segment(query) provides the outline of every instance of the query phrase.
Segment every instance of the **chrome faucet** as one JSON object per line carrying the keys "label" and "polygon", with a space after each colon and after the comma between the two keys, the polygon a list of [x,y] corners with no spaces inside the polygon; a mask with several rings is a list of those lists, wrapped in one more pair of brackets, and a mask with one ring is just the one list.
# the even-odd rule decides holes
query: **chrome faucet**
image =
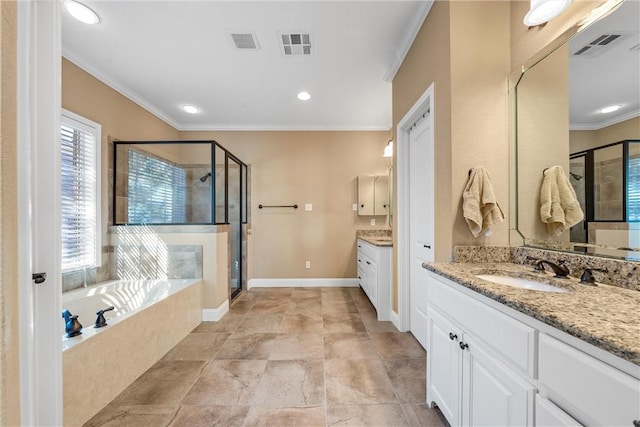
{"label": "chrome faucet", "polygon": [[564,278],[568,276],[570,272],[568,267],[564,265],[565,261],[560,259],[557,264],[547,260],[530,257],[526,258],[534,261],[533,266],[536,271],[545,271],[544,266],[545,264],[549,266],[553,271],[555,273],[555,277]]}

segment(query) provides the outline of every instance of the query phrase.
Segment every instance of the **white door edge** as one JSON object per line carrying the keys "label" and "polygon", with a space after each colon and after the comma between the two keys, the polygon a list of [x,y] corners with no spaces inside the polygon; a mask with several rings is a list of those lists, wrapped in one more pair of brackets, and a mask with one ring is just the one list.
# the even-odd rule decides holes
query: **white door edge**
{"label": "white door edge", "polygon": [[[61,95],[61,26],[59,2],[31,1],[18,2],[18,88],[18,203],[20,327],[20,407],[22,425],[63,425],[63,398],[60,302],[61,298],[59,227],[59,147]],[[44,284],[36,286],[30,278],[33,272],[47,272],[47,278]]]}
{"label": "white door edge", "polygon": [[[409,287],[410,277],[410,231],[409,226],[410,222],[409,185],[410,180],[409,169],[409,129],[422,115],[426,111],[430,109],[432,116],[435,112],[434,105],[434,83],[432,83],[400,121],[397,126],[397,151],[396,168],[397,184],[396,188],[398,209],[397,216],[398,269],[398,308],[399,330],[404,331],[411,330],[410,319],[410,291]],[[430,131],[434,134],[434,125]]]}

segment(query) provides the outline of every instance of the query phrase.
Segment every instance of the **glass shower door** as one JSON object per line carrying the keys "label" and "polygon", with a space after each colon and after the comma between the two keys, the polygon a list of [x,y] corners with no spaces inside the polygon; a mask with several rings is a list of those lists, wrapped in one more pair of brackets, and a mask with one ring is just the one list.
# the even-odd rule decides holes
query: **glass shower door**
{"label": "glass shower door", "polygon": [[242,210],[242,186],[242,165],[229,155],[227,167],[228,191],[228,220],[230,227],[230,264],[231,268],[230,275],[230,294],[233,299],[242,289],[243,273],[242,240],[242,225],[243,219]]}
{"label": "glass shower door", "polygon": [[583,154],[570,159],[570,182],[575,191],[579,204],[585,216],[583,220],[570,228],[570,241],[572,242],[587,243],[588,239],[587,232],[587,222],[586,187],[586,156]]}

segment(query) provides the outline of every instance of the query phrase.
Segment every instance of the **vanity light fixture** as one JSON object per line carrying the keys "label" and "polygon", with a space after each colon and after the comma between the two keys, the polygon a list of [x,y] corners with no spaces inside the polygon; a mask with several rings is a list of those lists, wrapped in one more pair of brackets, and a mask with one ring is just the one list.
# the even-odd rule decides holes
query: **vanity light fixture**
{"label": "vanity light fixture", "polygon": [[100,19],[96,12],[84,4],[74,0],[64,0],[63,6],[69,14],[79,21],[91,25],[98,24],[100,21]]}
{"label": "vanity light fixture", "polygon": [[622,105],[618,105],[620,104],[616,105],[613,105],[605,107],[599,110],[600,113],[605,114],[617,111],[621,109],[622,107]]}
{"label": "vanity light fixture", "polygon": [[390,139],[384,149],[383,157],[393,157],[393,141],[394,140]]}
{"label": "vanity light fixture", "polygon": [[196,107],[192,105],[183,105],[181,108],[186,112],[190,114],[195,114],[199,112],[199,109]]}
{"label": "vanity light fixture", "polygon": [[297,98],[302,101],[307,101],[311,99],[311,95],[307,92],[305,91],[303,91],[297,94]]}
{"label": "vanity light fixture", "polygon": [[530,0],[530,9],[524,18],[524,24],[531,27],[543,24],[558,16],[568,8],[572,1],[573,0]]}

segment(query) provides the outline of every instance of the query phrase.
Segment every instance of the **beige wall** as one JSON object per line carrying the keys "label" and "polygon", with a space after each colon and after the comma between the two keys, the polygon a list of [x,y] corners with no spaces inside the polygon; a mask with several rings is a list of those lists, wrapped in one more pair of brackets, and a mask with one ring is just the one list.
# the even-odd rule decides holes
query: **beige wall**
{"label": "beige wall", "polygon": [[508,216],[509,196],[509,152],[507,102],[508,77],[510,70],[509,41],[507,36],[509,32],[509,3],[502,1],[453,1],[451,5],[451,109],[452,181],[452,207],[450,214],[454,219],[452,230],[452,245],[505,245],[509,243],[508,219],[492,227],[493,236],[474,238],[470,232],[462,213],[462,194],[468,178],[468,170],[479,165],[484,166],[490,173],[496,198],[504,213]]}
{"label": "beige wall", "polygon": [[16,2],[3,0],[0,4],[0,75],[1,79],[0,92],[0,425],[14,426],[20,424],[19,341],[18,281],[17,186],[17,159],[16,155],[17,141],[17,46],[16,42],[17,18]]}
{"label": "beige wall", "polygon": [[101,180],[102,232],[103,247],[108,244],[107,233],[108,210],[110,205],[108,198],[108,156],[112,140],[175,140],[179,138],[177,130],[66,59],[62,58],[62,107],[72,112],[80,115],[101,125],[102,129],[102,148],[101,155],[102,167]]}
{"label": "beige wall", "polygon": [[[452,170],[451,147],[451,106],[450,23],[450,2],[437,1],[433,5],[424,23],[406,56],[393,81],[393,123],[394,129],[427,88],[434,82],[434,125],[435,139],[434,143],[435,161],[435,222],[438,226],[435,235],[435,254],[436,260],[444,261],[449,259],[451,251],[453,218],[451,217],[452,193],[451,170]],[[397,295],[397,243],[394,247],[394,295]],[[394,228],[397,229],[397,203],[394,199]],[[397,180],[394,180],[394,197],[398,193]],[[394,297],[394,309],[397,309],[397,302]]]}
{"label": "beige wall", "polygon": [[570,131],[570,135],[571,153],[574,153],[625,140],[633,139],[640,140],[640,117],[636,117],[601,129],[588,131],[582,130]]}
{"label": "beige wall", "polygon": [[[251,167],[251,204],[250,219],[252,230],[250,249],[249,278],[354,278],[356,274],[355,234],[357,229],[380,228],[385,227],[385,217],[376,217],[376,227],[369,226],[370,217],[358,217],[351,205],[357,202],[356,179],[357,175],[384,174],[389,166],[389,160],[381,156],[389,136],[389,132],[260,132],[224,132],[181,132],[180,137],[185,140],[214,139]],[[300,205],[297,210],[286,208],[258,209],[258,204],[271,205]],[[310,213],[303,209],[306,203],[312,204],[313,209]],[[304,264],[306,260],[311,260],[311,270],[305,270]]]}

